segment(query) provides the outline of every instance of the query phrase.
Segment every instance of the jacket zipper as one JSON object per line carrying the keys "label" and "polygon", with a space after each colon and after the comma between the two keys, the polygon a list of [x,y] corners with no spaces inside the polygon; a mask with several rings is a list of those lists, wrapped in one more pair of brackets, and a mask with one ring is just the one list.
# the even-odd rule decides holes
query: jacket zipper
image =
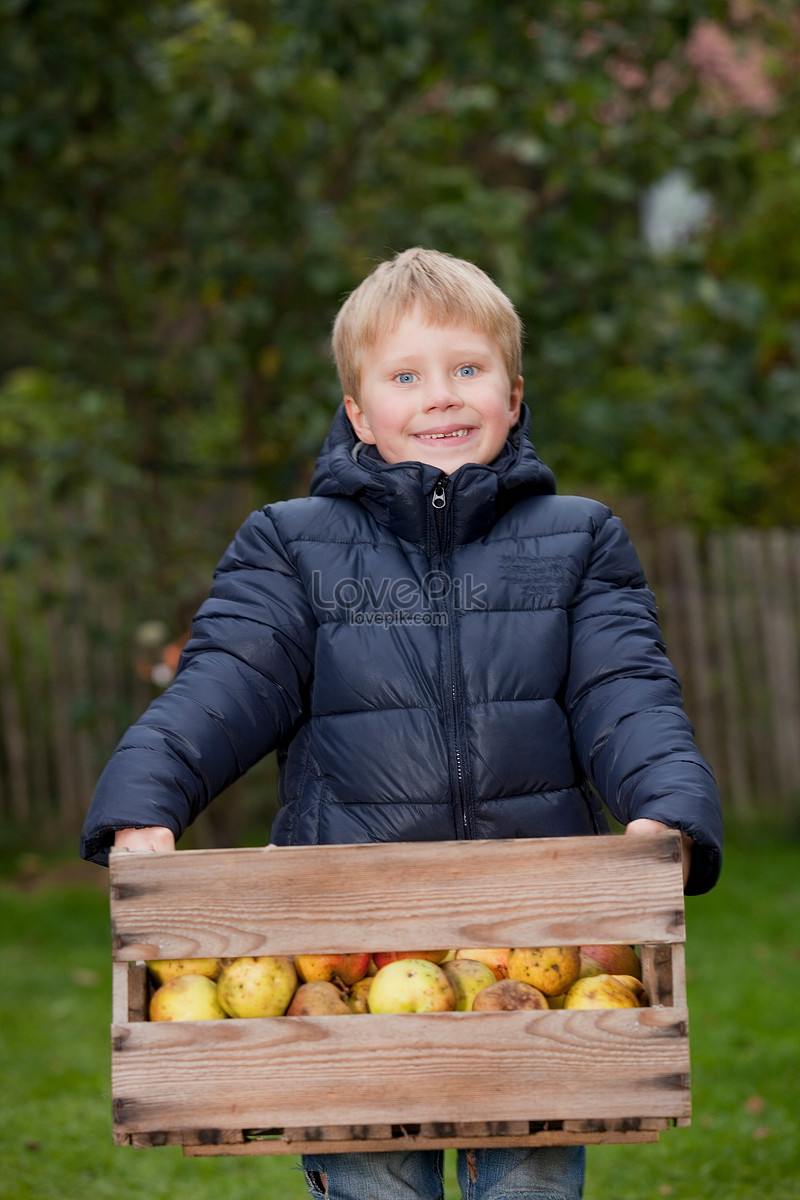
{"label": "jacket zipper", "polygon": [[[461,730],[460,713],[463,708],[463,703],[458,685],[458,659],[455,643],[455,607],[453,601],[453,589],[451,585],[444,600],[444,608],[447,619],[447,655],[452,731],[453,758],[456,776],[455,780],[459,818],[456,822],[456,836],[466,839],[473,837],[469,815],[468,790],[461,744]],[[451,508],[448,504],[447,488],[448,476],[441,475],[435,486],[431,502],[434,513],[438,568],[452,582],[451,568],[444,566],[452,553],[452,529]]]}

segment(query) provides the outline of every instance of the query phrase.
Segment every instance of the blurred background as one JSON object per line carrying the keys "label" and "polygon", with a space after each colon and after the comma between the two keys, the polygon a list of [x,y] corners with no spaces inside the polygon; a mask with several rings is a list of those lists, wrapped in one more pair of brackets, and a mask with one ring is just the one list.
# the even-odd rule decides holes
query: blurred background
{"label": "blurred background", "polygon": [[[669,650],[684,679],[687,707],[721,783],[730,824],[800,830],[800,11],[789,0],[542,0],[538,4],[476,0],[138,0],[0,0],[0,810],[3,853],[75,845],[96,778],[123,730],[171,678],[180,645],[224,547],[251,508],[303,492],[339,396],[327,340],[339,303],[377,262],[415,243],[473,259],[514,299],[527,329],[524,374],[538,452],[555,469],[560,487],[609,502],[629,524],[659,602]],[[203,817],[185,845],[265,842],[274,802],[273,764],[267,759]]]}

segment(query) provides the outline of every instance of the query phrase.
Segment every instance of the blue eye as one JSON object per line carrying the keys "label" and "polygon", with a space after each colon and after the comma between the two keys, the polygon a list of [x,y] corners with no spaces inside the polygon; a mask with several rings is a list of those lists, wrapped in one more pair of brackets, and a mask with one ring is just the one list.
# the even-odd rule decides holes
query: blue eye
{"label": "blue eye", "polygon": [[414,373],[410,372],[401,372],[395,377],[398,382],[402,384],[409,384],[415,381],[416,377]]}
{"label": "blue eye", "polygon": [[466,378],[473,377],[477,371],[477,367],[470,365],[466,365],[459,368],[457,373],[459,377]]}

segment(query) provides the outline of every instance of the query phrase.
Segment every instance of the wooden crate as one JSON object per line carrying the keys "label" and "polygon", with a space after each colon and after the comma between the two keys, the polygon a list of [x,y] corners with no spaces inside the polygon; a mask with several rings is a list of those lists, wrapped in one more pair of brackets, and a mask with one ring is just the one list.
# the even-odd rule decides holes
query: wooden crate
{"label": "wooden crate", "polygon": [[[683,949],[685,933],[679,834],[644,836],[187,851],[172,854],[112,852],[110,871],[114,969],[112,1092],[115,1142],[140,1146],[180,1143],[189,1155],[242,1154],[654,1141],[662,1128],[690,1123],[688,1018]],[[146,1020],[148,985],[144,960],[475,946],[524,946],[629,943],[641,946],[643,977],[652,1005],[644,1009],[296,1017],[151,1023]]]}

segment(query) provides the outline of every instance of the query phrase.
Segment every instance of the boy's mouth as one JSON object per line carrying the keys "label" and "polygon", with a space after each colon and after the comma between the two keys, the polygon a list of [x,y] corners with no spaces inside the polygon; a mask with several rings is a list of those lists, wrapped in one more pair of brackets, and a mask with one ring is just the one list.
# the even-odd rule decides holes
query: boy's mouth
{"label": "boy's mouth", "polygon": [[421,440],[432,440],[455,439],[466,437],[472,432],[472,427],[463,427],[455,430],[444,432],[421,433],[413,435]]}

